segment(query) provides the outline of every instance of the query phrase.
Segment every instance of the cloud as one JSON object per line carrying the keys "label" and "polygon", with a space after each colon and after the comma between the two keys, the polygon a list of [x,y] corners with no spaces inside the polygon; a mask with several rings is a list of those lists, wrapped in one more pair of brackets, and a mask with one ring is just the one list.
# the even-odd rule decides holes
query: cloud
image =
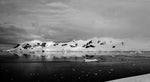
{"label": "cloud", "polygon": [[49,3],[45,5],[51,7],[63,8],[67,8],[69,7],[61,2],[55,2],[53,3]]}
{"label": "cloud", "polygon": [[[58,31],[53,34],[49,34],[52,35],[58,35],[54,38],[56,39],[60,38],[63,34],[64,36],[62,37],[70,37],[75,38],[75,35],[71,35],[70,31],[74,33],[74,34],[77,33],[76,36],[76,37],[80,38],[84,38],[85,36],[89,35],[91,36],[86,38],[88,38],[96,36],[99,37],[103,36],[107,36],[123,38],[144,37],[139,34],[146,34],[144,33],[146,32],[140,31],[141,27],[138,25],[142,25],[143,26],[143,23],[139,18],[143,17],[145,13],[143,13],[138,11],[144,10],[142,11],[145,12],[145,10],[140,8],[143,5],[141,5],[137,2],[113,2],[113,4],[109,4],[109,2],[108,1],[100,3],[100,1],[95,0],[96,2],[87,1],[87,4],[88,2],[89,6],[84,5],[85,1],[82,5],[82,1],[77,2],[77,5],[78,6],[73,6],[76,5],[74,2],[72,7],[72,5],[59,2],[48,3],[48,6],[42,10],[43,9],[37,9],[40,10],[33,15],[36,15],[38,19],[38,23],[41,24],[41,28],[44,25],[49,25],[49,28],[55,28],[68,30],[65,33],[60,30],[58,33]],[[138,34],[136,33],[138,31],[142,33]],[[81,37],[80,33],[83,33],[83,36]],[[67,33],[69,34],[70,32],[70,36],[65,34]],[[137,13],[135,14],[134,15],[135,10]],[[136,6],[138,8],[140,9],[137,9],[136,10]],[[38,15],[36,14],[40,13],[40,15]],[[143,18],[143,19],[147,19],[148,20],[147,18]],[[140,12],[142,14],[141,16],[140,14]],[[148,26],[147,23],[145,25]],[[138,12],[139,12],[139,14],[137,14]],[[145,26],[143,27],[145,28],[146,28]]]}
{"label": "cloud", "polygon": [[[6,43],[11,43],[11,40],[15,43],[15,41],[21,42],[23,40],[29,40],[36,39],[45,40],[64,41],[68,41],[74,39],[86,39],[94,37],[106,37],[127,38],[138,38],[142,39],[149,38],[150,36],[149,32],[150,28],[147,26],[150,26],[150,15],[149,5],[148,1],[144,0],[144,1],[139,0],[133,1],[135,0],[129,1],[131,0],[113,0],[115,1],[107,0],[0,0],[0,22],[14,25],[16,27],[11,31],[6,31],[12,29],[12,27],[6,28],[1,28],[4,29],[3,34],[0,35],[1,38],[6,39],[1,41],[4,42],[8,39],[4,37],[8,37],[10,41]],[[19,29],[23,30],[19,32],[18,28]]]}
{"label": "cloud", "polygon": [[0,28],[0,44],[12,44],[10,45],[16,44],[22,41],[31,40],[38,38],[39,40],[39,37],[35,35],[28,33],[25,29],[17,27],[13,25],[1,25]]}

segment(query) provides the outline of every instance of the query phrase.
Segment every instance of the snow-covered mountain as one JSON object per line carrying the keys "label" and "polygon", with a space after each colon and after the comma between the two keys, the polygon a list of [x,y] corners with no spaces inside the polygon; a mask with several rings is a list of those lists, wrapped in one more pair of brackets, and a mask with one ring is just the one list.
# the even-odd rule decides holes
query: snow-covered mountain
{"label": "snow-covered mountain", "polygon": [[145,51],[149,51],[150,49],[149,43],[143,42],[144,41],[128,40],[122,39],[106,38],[91,38],[93,39],[83,40],[75,40],[68,42],[62,43],[58,43],[51,41],[47,42],[43,42],[38,40],[28,41],[18,44],[12,49],[9,51],[18,52],[38,52],[55,51],[138,51],[136,50]]}

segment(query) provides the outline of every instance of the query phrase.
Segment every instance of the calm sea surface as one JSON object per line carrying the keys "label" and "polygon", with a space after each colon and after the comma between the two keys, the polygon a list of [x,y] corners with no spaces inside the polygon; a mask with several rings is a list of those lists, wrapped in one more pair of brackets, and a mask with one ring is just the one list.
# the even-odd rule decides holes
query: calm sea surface
{"label": "calm sea surface", "polygon": [[[85,82],[103,82],[116,79],[132,76],[150,73],[150,58],[142,57],[134,57],[130,58],[126,57],[125,60],[130,60],[128,61],[109,61],[93,62],[89,62],[89,63],[81,61],[80,62],[76,61],[49,61],[42,59],[33,59],[35,60],[29,58],[13,56],[7,56],[1,55],[0,58],[0,76],[1,74],[0,80],[2,80],[4,82],[8,81],[9,82],[13,81],[18,82],[32,82],[30,81],[37,82],[80,82],[78,81]],[[114,59],[116,59],[115,56]]]}

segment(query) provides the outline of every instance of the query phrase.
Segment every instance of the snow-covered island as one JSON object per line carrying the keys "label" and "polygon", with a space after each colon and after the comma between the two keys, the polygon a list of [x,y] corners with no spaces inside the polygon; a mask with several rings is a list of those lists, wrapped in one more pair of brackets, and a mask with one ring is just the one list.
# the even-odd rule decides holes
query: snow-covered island
{"label": "snow-covered island", "polygon": [[40,53],[44,53],[49,52],[49,53],[58,52],[64,52],[62,53],[71,52],[106,52],[119,51],[117,52],[126,51],[134,51],[134,53],[142,53],[142,51],[150,51],[150,46],[148,44],[150,43],[140,41],[130,40],[121,39],[107,38],[91,38],[93,39],[83,40],[75,40],[68,42],[62,42],[64,43],[58,42],[60,43],[52,41],[47,42],[43,42],[38,40],[28,41],[21,43],[18,44],[13,48],[9,50],[7,50],[8,52],[20,54],[25,53],[36,53],[36,52]]}

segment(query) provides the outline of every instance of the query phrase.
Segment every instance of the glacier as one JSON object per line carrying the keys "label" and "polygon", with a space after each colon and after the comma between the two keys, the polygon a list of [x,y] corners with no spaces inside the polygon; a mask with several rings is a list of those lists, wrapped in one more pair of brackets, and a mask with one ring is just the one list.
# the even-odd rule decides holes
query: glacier
{"label": "glacier", "polygon": [[[107,37],[103,37],[101,38],[94,38],[86,40],[73,40],[69,42],[61,42],[47,41],[49,42],[37,40],[30,41],[26,41],[22,43],[17,44],[14,48],[7,50],[8,52],[12,53],[16,53],[21,55],[23,53],[29,54],[34,53],[32,54],[43,53],[48,53],[59,52],[63,52],[63,54],[66,54],[68,52],[89,52],[87,53],[92,52],[107,52],[107,55],[110,51],[111,53],[117,51],[115,52],[128,51],[135,51],[130,53],[130,54],[135,53],[142,53],[142,51],[150,51],[150,45],[149,47],[150,42],[139,41],[135,40],[123,39],[119,39]],[[81,54],[80,56],[82,56]]]}

